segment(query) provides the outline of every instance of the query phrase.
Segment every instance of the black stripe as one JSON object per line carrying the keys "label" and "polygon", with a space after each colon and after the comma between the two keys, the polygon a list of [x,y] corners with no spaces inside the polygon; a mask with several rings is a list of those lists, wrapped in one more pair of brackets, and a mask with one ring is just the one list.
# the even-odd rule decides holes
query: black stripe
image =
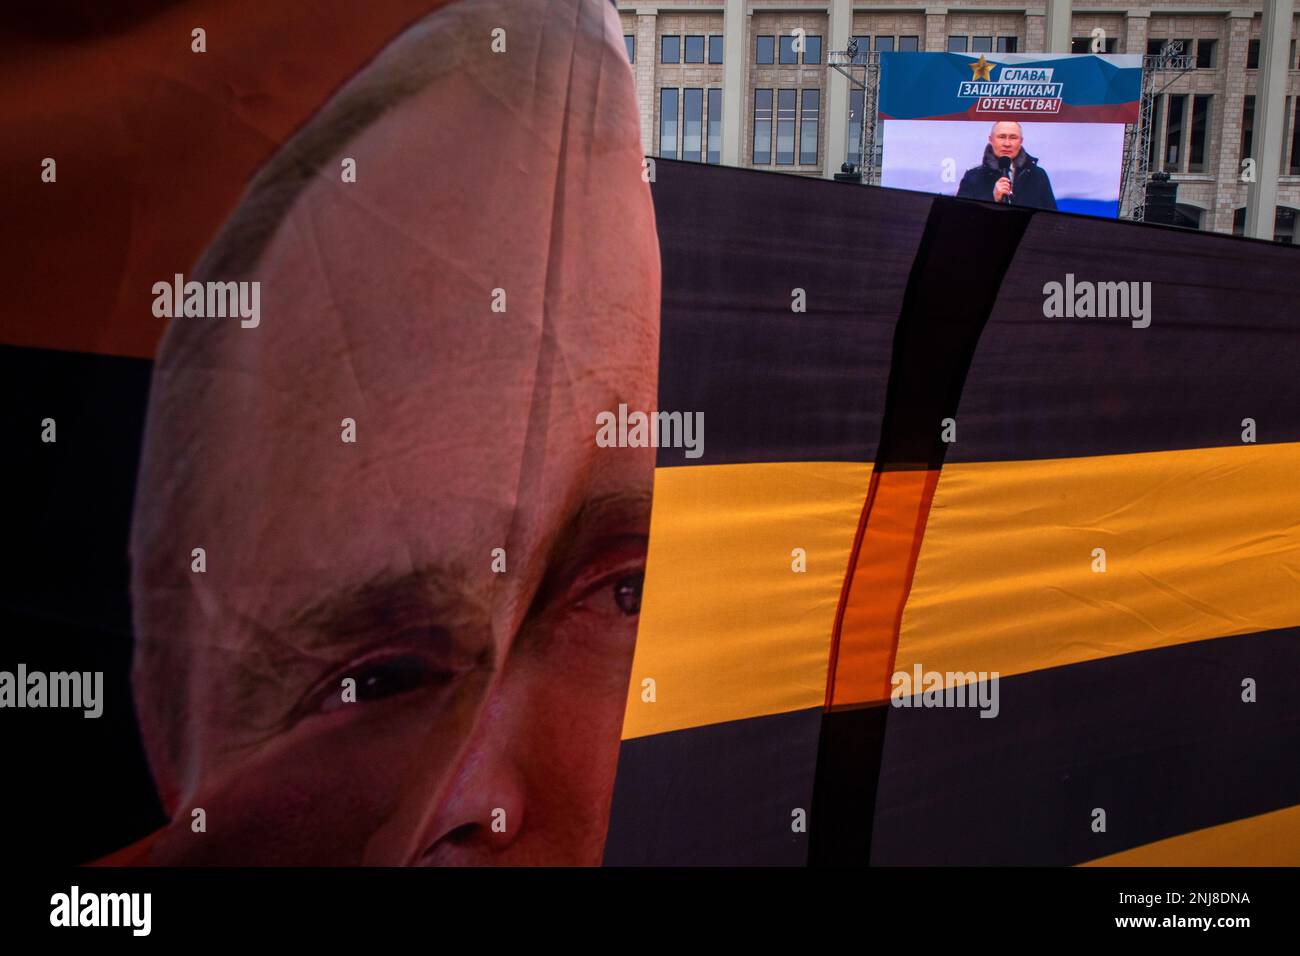
{"label": "black stripe", "polygon": [[[630,740],[622,742],[604,861],[606,865],[801,865],[807,861],[808,832],[794,832],[794,810],[810,811],[820,708],[710,725]],[[815,828],[815,821],[808,817],[806,826]]]}
{"label": "black stripe", "polygon": [[878,705],[824,713],[821,726],[813,804],[814,809],[809,858],[810,866],[862,866],[870,859],[873,817],[889,708]]}
{"label": "black stripe", "polygon": [[[999,681],[1000,714],[994,719],[980,718],[977,710],[950,708],[891,708],[875,818],[871,860],[872,864],[1071,865],[1169,837],[1300,803],[1300,627],[1198,642],[1014,676]],[[1258,703],[1242,702],[1242,679],[1257,680]],[[1091,830],[1093,808],[1106,810],[1107,831],[1099,834]]]}
{"label": "black stripe", "polygon": [[[4,539],[0,554],[0,670],[12,671],[22,662],[31,671],[104,671],[103,717],[87,720],[80,711],[4,710],[5,759],[21,769],[21,786],[0,787],[0,818],[21,823],[10,828],[5,841],[11,859],[80,864],[133,842],[164,822],[136,729],[129,679],[132,643],[128,587],[127,541],[135,475],[152,363],[143,360],[0,346],[0,429],[6,448],[0,511]],[[41,420],[55,419],[57,442],[41,442]],[[87,794],[93,794],[95,812],[86,813]]]}
{"label": "black stripe", "polygon": [[[934,201],[908,283],[893,345],[891,372],[876,466],[878,470],[939,469],[944,460],[943,419],[954,416],[970,359],[1032,212],[1023,208],[939,198]],[[815,793],[815,824],[810,861],[813,865],[866,864],[871,852],[871,830],[888,708],[872,707],[825,714],[820,738]]]}
{"label": "black stripe", "polygon": [[[653,190],[661,251],[663,283],[659,402],[661,410],[705,412],[705,455],[686,460],[679,449],[660,450],[658,466],[779,461],[874,461],[884,401],[894,326],[902,304],[905,282],[933,197],[854,187],[817,179],[657,160]],[[792,312],[792,289],[805,290],[807,312]]]}
{"label": "black stripe", "polygon": [[[0,602],[34,617],[54,615],[96,630],[109,628],[129,641],[127,539],[152,363],[145,360],[58,351],[0,346],[0,428],[6,443],[3,516],[6,540],[0,574]],[[57,442],[42,443],[42,419],[55,420]]]}
{"label": "black stripe", "polygon": [[[1300,271],[1300,253],[1294,248],[1170,229],[1128,228],[1106,221],[1042,214],[1033,220],[974,357],[960,406],[957,443],[949,450],[948,461],[1037,459],[1131,453],[1241,444],[1243,418],[1256,419],[1259,442],[1300,442],[1300,299],[1293,284]],[[1048,318],[1043,315],[1045,283],[1064,281],[1067,272],[1088,281],[1151,281],[1152,325],[1141,330],[1123,318]]]}
{"label": "black stripe", "polygon": [[955,417],[971,358],[1033,212],[1024,208],[940,197],[934,201],[909,278],[892,350],[892,360],[877,461],[878,470],[935,469],[941,467],[948,444],[943,441],[943,419]]}

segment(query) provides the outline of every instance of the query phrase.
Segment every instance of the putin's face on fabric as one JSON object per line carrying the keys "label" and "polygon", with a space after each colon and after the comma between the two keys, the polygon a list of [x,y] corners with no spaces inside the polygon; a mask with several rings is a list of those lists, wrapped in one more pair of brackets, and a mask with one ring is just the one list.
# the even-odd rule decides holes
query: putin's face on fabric
{"label": "putin's face on fabric", "polygon": [[[616,15],[606,2],[457,1],[418,23],[358,78],[364,99],[411,86],[325,152],[290,204],[279,210],[256,259],[241,275],[221,275],[222,255],[208,255],[206,280],[259,280],[262,318],[256,330],[218,319],[173,319],[156,366],[133,530],[133,594],[137,628],[136,698],[152,768],[174,824],[154,842],[149,862],[175,864],[598,864],[601,857],[638,616],[653,473],[653,449],[596,447],[596,415],[619,406],[655,407],[660,266],[650,196],[643,179],[636,102]],[[510,55],[493,55],[486,39],[499,24],[508,28]],[[441,59],[416,82],[404,71],[431,49]],[[355,183],[338,175],[344,158],[355,160]],[[194,571],[193,549],[204,548],[205,570]],[[204,809],[205,832],[191,826],[196,808]],[[341,122],[326,108],[313,123]],[[265,205],[255,185],[244,203]]]}

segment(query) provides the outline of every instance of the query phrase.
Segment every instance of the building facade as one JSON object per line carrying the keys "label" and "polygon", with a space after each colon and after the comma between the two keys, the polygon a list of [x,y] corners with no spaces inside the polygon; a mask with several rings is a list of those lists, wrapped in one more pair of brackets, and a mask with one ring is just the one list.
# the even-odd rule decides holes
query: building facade
{"label": "building facade", "polygon": [[[852,36],[861,51],[1045,52],[1053,35],[1062,46],[1064,26],[1049,26],[1048,0],[1017,4],[1001,0],[961,0],[945,6],[924,6],[880,0],[670,0],[661,4],[618,2],[625,41],[636,79],[645,154],[821,177],[832,177],[846,160],[855,162],[862,98],[845,77],[827,66],[829,52],[846,50]],[[1179,224],[1224,233],[1243,232],[1250,156],[1265,138],[1254,109],[1265,79],[1260,71],[1262,0],[1229,5],[1221,0],[1158,0],[1138,9],[1076,0],[1068,15],[1070,50],[1088,53],[1096,35],[1108,53],[1156,53],[1168,40],[1181,40],[1196,68],[1174,80],[1156,99],[1152,132],[1151,169],[1167,171],[1177,183]],[[1280,138],[1274,238],[1296,243],[1300,210],[1300,71],[1294,3],[1285,3],[1290,22],[1289,61],[1271,95],[1284,98]]]}

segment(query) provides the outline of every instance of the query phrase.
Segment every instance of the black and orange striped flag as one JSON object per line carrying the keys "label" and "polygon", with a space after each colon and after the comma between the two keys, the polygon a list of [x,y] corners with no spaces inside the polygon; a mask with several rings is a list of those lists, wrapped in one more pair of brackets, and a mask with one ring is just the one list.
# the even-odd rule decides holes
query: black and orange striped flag
{"label": "black and orange striped flag", "polygon": [[[966,864],[1281,864],[1300,858],[1300,510],[1295,477],[1300,460],[1300,302],[1278,279],[1295,273],[1296,251],[1271,244],[780,176],[660,162],[654,189],[663,261],[661,406],[705,409],[708,451],[697,464],[660,452],[647,582],[607,855],[608,862]],[[895,675],[939,674],[944,693],[996,674],[997,711],[924,706],[920,685],[906,706],[890,706]],[[1088,283],[1130,283],[1149,315],[1047,315],[1053,282],[1070,298]],[[653,706],[638,695],[644,677],[657,681]],[[806,313],[791,312],[793,290],[806,292]]]}

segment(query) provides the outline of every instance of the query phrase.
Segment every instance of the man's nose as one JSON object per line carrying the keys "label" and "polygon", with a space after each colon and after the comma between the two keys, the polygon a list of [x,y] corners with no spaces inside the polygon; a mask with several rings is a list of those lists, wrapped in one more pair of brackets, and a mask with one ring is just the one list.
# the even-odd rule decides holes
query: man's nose
{"label": "man's nose", "polygon": [[525,788],[523,771],[516,760],[512,742],[519,738],[509,697],[499,686],[486,702],[451,780],[422,835],[419,862],[444,865],[471,864],[489,864],[518,839],[525,824]]}

